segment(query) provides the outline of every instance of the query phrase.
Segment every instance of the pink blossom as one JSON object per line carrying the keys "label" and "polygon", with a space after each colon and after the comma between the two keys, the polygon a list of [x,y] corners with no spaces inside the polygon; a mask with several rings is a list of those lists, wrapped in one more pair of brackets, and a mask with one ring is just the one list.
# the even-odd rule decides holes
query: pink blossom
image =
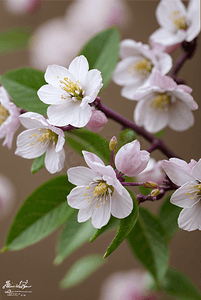
{"label": "pink blossom", "polygon": [[41,0],[6,0],[4,1],[7,8],[11,13],[18,14],[22,14],[29,13],[33,12],[37,7],[38,9],[40,2],[41,4]]}
{"label": "pink blossom", "polygon": [[5,87],[0,87],[0,138],[5,138],[3,144],[3,146],[7,145],[7,146],[10,150],[12,146],[12,142],[14,134],[17,130],[20,124],[19,117],[20,114],[18,109],[15,104],[10,101],[9,96],[4,88]]}
{"label": "pink blossom", "polygon": [[0,174],[0,219],[2,219],[6,217],[10,212],[16,199],[16,192],[11,180],[2,174]]}
{"label": "pink blossom", "polygon": [[102,160],[94,154],[86,151],[82,151],[85,160],[89,168],[83,167],[78,167],[70,168],[67,172],[69,181],[75,185],[77,185],[70,193],[67,197],[68,204],[74,208],[79,209],[78,218],[78,222],[84,222],[90,218],[93,226],[96,228],[100,228],[107,224],[110,218],[111,214],[117,218],[124,218],[130,214],[133,208],[133,202],[128,191],[124,188],[116,177],[116,174],[114,170],[111,166],[105,166]]}
{"label": "pink blossom", "polygon": [[129,176],[130,177],[135,176],[142,172],[146,167],[148,163],[150,156],[150,154],[145,150],[141,150],[140,152],[140,144],[138,140],[134,141],[126,144],[120,148],[115,157],[115,164],[117,169],[125,175]]}
{"label": "pink blossom", "polygon": [[156,162],[155,159],[151,158],[150,159],[147,166],[141,173],[136,176],[135,177],[137,182],[145,182],[149,181],[159,184],[157,185],[162,185],[163,181],[164,180],[166,175],[165,174],[162,168],[162,161],[160,161]]}
{"label": "pink blossom", "polygon": [[173,53],[180,47],[181,43],[176,44],[169,46],[165,46],[161,44],[157,43],[156,43],[151,39],[149,39],[149,43],[150,45],[152,50],[156,51],[160,51],[165,52],[169,54],[172,54]]}
{"label": "pink blossom", "polygon": [[150,86],[140,90],[135,94],[135,99],[139,100],[136,106],[134,113],[134,120],[138,126],[144,126],[146,130],[152,133],[158,132],[167,126],[174,130],[178,131],[182,131],[186,130],[191,127],[194,123],[194,117],[192,111],[197,109],[198,105],[190,94],[192,90],[190,87],[183,85],[177,85],[175,81],[168,76],[163,76],[159,71],[155,71],[150,79]]}
{"label": "pink blossom", "polygon": [[167,74],[172,66],[172,59],[169,54],[158,51],[154,51],[150,49],[148,45],[145,45],[140,42],[137,43],[136,41],[129,39],[125,39],[120,44],[120,58],[122,59],[117,65],[113,75],[113,81],[117,84],[123,87],[121,91],[121,95],[126,98],[131,100],[135,100],[134,95],[138,89],[147,86],[151,77],[152,73],[156,70],[160,71],[163,74]]}
{"label": "pink blossom", "polygon": [[197,162],[192,159],[188,165],[185,161],[176,158],[172,158],[168,161],[164,160],[162,166],[164,170],[172,181],[172,182],[181,187],[176,190],[172,196],[170,200],[172,204],[176,205],[183,208],[180,214],[178,219],[178,223],[179,227],[185,230],[190,231],[197,229],[201,230],[201,168],[201,159]]}
{"label": "pink blossom", "polygon": [[108,121],[106,116],[102,111],[92,108],[92,113],[91,117],[89,121],[86,125],[86,126],[90,131],[94,132],[98,132],[102,130],[104,126],[107,122]]}
{"label": "pink blossom", "polygon": [[181,0],[176,0],[172,1],[166,0],[161,0],[157,7],[156,12],[156,17],[158,22],[161,27],[157,30],[150,36],[150,40],[155,43],[162,44],[160,45],[167,46],[176,45],[184,41],[190,42],[199,34],[200,30],[200,0],[190,0],[187,10]]}
{"label": "pink blossom", "polygon": [[157,300],[156,296],[147,288],[151,283],[151,278],[144,272],[137,270],[133,270],[131,271],[114,273],[106,279],[102,286],[100,293],[101,294],[99,300]]}

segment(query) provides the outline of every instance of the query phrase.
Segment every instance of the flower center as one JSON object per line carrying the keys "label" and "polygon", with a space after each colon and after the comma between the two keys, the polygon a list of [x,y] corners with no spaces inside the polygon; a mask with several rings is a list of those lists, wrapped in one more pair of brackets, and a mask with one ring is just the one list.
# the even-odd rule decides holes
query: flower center
{"label": "flower center", "polygon": [[171,96],[169,96],[165,93],[159,93],[156,98],[154,98],[150,104],[150,107],[154,109],[159,109],[161,111],[167,111],[169,106],[171,102]]}
{"label": "flower center", "polygon": [[[61,89],[62,89],[69,93],[72,99],[73,98],[75,97],[78,100],[82,100],[82,99],[84,95],[84,91],[81,86],[80,81],[76,80],[78,81],[74,82],[66,77],[65,76],[64,80],[60,80],[60,83],[64,86],[60,85]],[[63,99],[67,99],[62,95],[61,98]]]}
{"label": "flower center", "polygon": [[0,127],[2,125],[9,116],[10,114],[9,113],[5,108],[5,107],[0,104]]}
{"label": "flower center", "polygon": [[149,59],[145,58],[146,59],[143,59],[139,61],[135,62],[135,63],[128,66],[128,73],[130,74],[134,74],[136,72],[141,76],[143,77],[148,76],[151,72],[154,65],[153,65]]}
{"label": "flower center", "polygon": [[108,185],[104,182],[100,182],[95,188],[93,194],[95,196],[101,195],[107,192],[108,190]]}
{"label": "flower center", "polygon": [[180,12],[181,11],[173,11],[170,16],[170,19],[172,19],[172,21],[177,28],[177,30],[184,29],[185,31],[188,27],[185,19]]}
{"label": "flower center", "polygon": [[201,183],[198,184],[193,186],[189,185],[190,192],[185,193],[186,196],[190,196],[190,199],[193,199],[197,196],[201,196]]}
{"label": "flower center", "polygon": [[[37,142],[43,143],[44,141],[49,140],[50,140],[50,143],[51,141],[53,145],[56,145],[57,143],[58,137],[56,133],[49,129],[47,129],[44,133],[40,135],[38,139],[30,144],[32,146]],[[35,138],[39,135],[37,134],[33,134],[33,137]],[[40,131],[41,131],[41,129],[37,129]],[[32,138],[32,136],[28,137],[31,138]]]}

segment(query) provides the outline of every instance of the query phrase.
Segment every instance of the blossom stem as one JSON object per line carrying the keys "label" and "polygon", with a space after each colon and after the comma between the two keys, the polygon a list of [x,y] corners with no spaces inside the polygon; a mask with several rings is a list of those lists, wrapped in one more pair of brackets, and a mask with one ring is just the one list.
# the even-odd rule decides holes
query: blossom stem
{"label": "blossom stem", "polygon": [[114,160],[114,150],[111,150],[111,165],[113,168]]}
{"label": "blossom stem", "polygon": [[139,183],[135,182],[122,182],[122,185],[125,186],[142,186],[145,184],[142,182]]}
{"label": "blossom stem", "polygon": [[173,78],[176,82],[177,84],[181,84],[185,83],[185,81],[177,77],[177,75],[180,70],[186,61],[188,59],[192,58],[193,54],[194,55],[197,45],[197,39],[196,37],[193,41],[189,42],[184,41],[182,44],[182,47],[184,51],[178,59],[175,64],[172,70],[168,75]]}
{"label": "blossom stem", "polygon": [[149,133],[144,129],[141,127],[137,126],[137,125],[126,118],[117,113],[102,103],[99,97],[97,97],[93,104],[96,108],[102,111],[108,118],[112,119],[120,124],[125,128],[129,128],[136,132],[137,134],[142,136],[143,137],[153,145],[148,149],[149,153],[156,149],[158,149],[163,153],[169,158],[174,157],[178,157],[177,155],[173,153],[170,149],[168,149],[164,142],[160,139]]}

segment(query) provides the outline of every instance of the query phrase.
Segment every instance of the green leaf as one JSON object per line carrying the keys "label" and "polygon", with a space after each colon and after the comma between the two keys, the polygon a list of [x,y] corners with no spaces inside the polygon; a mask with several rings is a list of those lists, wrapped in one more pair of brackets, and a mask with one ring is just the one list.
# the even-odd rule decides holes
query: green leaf
{"label": "green leaf", "polygon": [[86,222],[82,223],[78,223],[77,220],[77,214],[73,214],[68,220],[62,232],[60,243],[57,255],[54,261],[54,264],[58,265],[58,264],[62,263],[64,259],[77,249],[86,242],[89,241],[90,237],[94,234],[96,230],[95,229],[91,224],[90,220]]}
{"label": "green leaf", "polygon": [[171,268],[169,268],[164,279],[161,284],[162,288],[169,294],[175,297],[176,297],[180,300],[201,300],[201,294],[186,275],[179,271],[175,269]]}
{"label": "green leaf", "polygon": [[162,129],[162,130],[155,134],[155,135],[157,138],[161,138],[164,134],[165,133],[165,129]]}
{"label": "green leaf", "polygon": [[106,232],[108,232],[112,230],[119,224],[120,220],[112,216],[111,217],[108,223],[109,224],[107,224],[100,229],[97,230],[95,234],[91,237],[90,242],[93,242],[97,237]]}
{"label": "green leaf", "polygon": [[136,139],[137,137],[136,133],[132,130],[128,128],[124,130],[122,130],[117,139],[118,145],[117,144],[116,152],[124,145],[127,143],[129,143]]}
{"label": "green leaf", "polygon": [[169,251],[166,241],[167,239],[166,232],[162,226],[158,218],[152,214],[146,209],[140,207],[140,216],[135,226],[130,233],[128,239],[130,246],[136,257],[148,270],[154,277],[157,282],[160,282],[164,277],[168,267],[168,263]]}
{"label": "green leaf", "polygon": [[4,87],[10,96],[12,100],[17,106],[22,108],[28,111],[35,112],[46,116],[46,113],[48,105],[44,104],[37,96],[37,92],[40,87],[46,83],[44,79],[44,72],[30,68],[23,68],[7,72],[1,76],[1,82]]}
{"label": "green leaf", "polygon": [[103,79],[103,87],[105,87],[109,82],[113,74],[115,68],[118,61],[119,55],[119,31],[115,28],[111,28],[97,34],[91,39],[87,43],[82,50],[80,54],[85,56],[88,60],[90,69],[97,69],[101,72]]}
{"label": "green leaf", "polygon": [[82,155],[82,150],[83,150],[95,153],[98,156],[107,164],[110,164],[111,154],[110,150],[109,149],[109,142],[98,134],[96,133],[91,132],[85,128],[81,128],[81,129],[72,130],[65,132],[66,140],[66,141],[70,147],[71,147],[77,152],[81,155]]}
{"label": "green leaf", "polygon": [[112,242],[108,248],[107,249],[105,255],[104,253],[104,258],[108,257],[125,239],[128,235],[132,229],[135,225],[138,218],[139,213],[138,204],[136,199],[132,193],[132,192],[128,190],[133,200],[133,209],[131,213],[128,217],[125,218],[120,220],[120,224],[116,234]]}
{"label": "green leaf", "polygon": [[45,152],[42,156],[35,158],[33,164],[32,162],[31,170],[32,174],[33,174],[40,170],[40,169],[44,167],[45,154],[46,154]]}
{"label": "green leaf", "polygon": [[29,39],[30,37],[30,32],[29,28],[24,28],[16,27],[14,28],[10,28],[0,32],[0,52],[1,56],[3,54],[21,50],[27,48]]}
{"label": "green leaf", "polygon": [[6,247],[10,250],[18,250],[26,247],[35,243],[39,241],[51,233],[67,220],[67,218],[75,211],[67,205],[66,197],[74,186],[68,182],[66,174],[61,176],[57,177],[50,180],[38,187],[24,202],[18,212],[11,226],[6,242]]}
{"label": "green leaf", "polygon": [[95,254],[91,254],[93,255],[89,255],[82,258],[74,264],[66,274],[60,283],[60,287],[63,289],[73,287],[81,283],[82,282],[91,275],[98,269],[107,261],[103,259],[101,255]]}
{"label": "green leaf", "polygon": [[170,241],[178,229],[179,229],[178,226],[177,219],[178,221],[179,213],[181,212],[182,208],[179,207],[174,205],[170,202],[171,194],[165,201],[160,208],[159,214],[159,218],[163,226],[166,230],[168,235],[168,241]]}
{"label": "green leaf", "polygon": [[146,196],[150,194],[153,189],[147,188],[143,186],[139,186],[139,189],[140,193]]}

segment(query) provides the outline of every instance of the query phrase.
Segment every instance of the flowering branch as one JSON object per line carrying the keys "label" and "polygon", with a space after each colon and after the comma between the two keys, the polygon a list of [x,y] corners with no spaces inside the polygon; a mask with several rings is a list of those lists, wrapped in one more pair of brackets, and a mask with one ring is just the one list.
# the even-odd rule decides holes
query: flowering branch
{"label": "flowering branch", "polygon": [[178,157],[177,155],[173,153],[170,149],[168,149],[164,142],[160,139],[149,133],[144,129],[141,127],[137,126],[137,125],[126,118],[117,113],[102,103],[100,98],[98,97],[97,97],[93,104],[95,107],[105,113],[105,114],[108,118],[112,119],[120,124],[125,128],[129,128],[136,132],[137,134],[142,136],[143,137],[153,145],[147,150],[150,154],[153,150],[158,149],[163,153],[169,158],[174,157]]}

